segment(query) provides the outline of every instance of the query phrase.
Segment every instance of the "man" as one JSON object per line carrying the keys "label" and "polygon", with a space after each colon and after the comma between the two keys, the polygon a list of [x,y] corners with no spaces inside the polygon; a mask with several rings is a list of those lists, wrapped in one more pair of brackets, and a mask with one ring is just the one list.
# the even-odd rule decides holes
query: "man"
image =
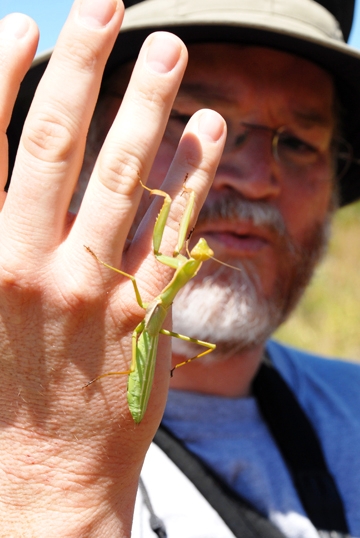
{"label": "man", "polygon": [[[217,2],[147,0],[129,8],[123,31],[113,48],[122,17],[122,7],[116,1],[76,1],[30,109],[21,138],[8,194],[3,194],[1,221],[1,348],[3,378],[2,421],[3,536],[129,536],[140,468],[164,410],[170,369],[168,339],[160,340],[153,391],[143,421],[135,426],[126,402],[126,375],[100,380],[84,391],[81,386],[103,373],[127,371],[131,354],[131,333],[144,315],[135,300],[132,282],[103,267],[83,248],[86,244],[103,260],[136,277],[144,302],[156,297],[169,281],[173,272],[155,260],[150,239],[161,202],[156,199],[142,219],[149,198],[145,192],[138,217],[135,213],[143,192],[138,176],[152,188],[162,187],[174,200],[161,249],[170,253],[177,241],[178,223],[192,189],[195,193],[194,220],[205,201],[191,244],[204,235],[218,258],[241,271],[209,261],[179,296],[174,306],[174,331],[218,344],[214,356],[175,370],[163,424],[214,473],[213,491],[230,490],[225,503],[233,503],[232,495],[246,500],[245,519],[259,516],[265,535],[277,531],[289,536],[317,536],[317,530],[360,534],[358,507],[360,463],[356,448],[360,437],[359,424],[358,367],[309,357],[266,340],[294,307],[324,249],[332,213],[337,205],[360,197],[360,185],[345,137],[358,149],[359,106],[356,97],[359,55],[342,44],[336,19],[319,4],[307,0],[273,3]],[[306,412],[299,415],[306,428],[313,426],[320,440],[319,458],[325,460],[325,494],[315,494],[297,483],[276,437],[275,442],[253,396],[267,354]],[[189,486],[183,493],[184,476],[173,484],[174,469],[162,453],[152,448],[144,470],[138,509],[162,516],[169,536],[234,536],[240,533],[223,515],[224,523]],[[1,22],[2,71],[1,116],[3,133],[9,123],[18,85],[30,64],[36,44],[36,29],[29,19],[14,15]],[[12,152],[29,96],[44,69],[45,58],[32,68],[20,94],[9,131]],[[189,44],[190,59],[186,73],[186,48],[174,34],[158,33],[146,39],[125,94],[128,76],[141,41],[156,28],[174,31]],[[195,354],[175,339],[173,365]],[[88,135],[106,60],[112,48],[104,83]],[[146,533],[136,514],[134,536]],[[323,520],[340,513],[333,527]],[[76,219],[66,213],[69,206],[78,212]]]}

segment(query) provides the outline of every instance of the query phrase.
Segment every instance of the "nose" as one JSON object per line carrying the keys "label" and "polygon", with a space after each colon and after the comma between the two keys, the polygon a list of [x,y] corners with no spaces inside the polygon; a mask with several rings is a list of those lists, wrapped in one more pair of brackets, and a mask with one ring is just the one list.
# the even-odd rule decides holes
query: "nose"
{"label": "nose", "polygon": [[271,139],[268,135],[254,138],[250,140],[243,146],[237,147],[228,140],[213,184],[213,189],[218,190],[227,189],[231,189],[235,190],[245,198],[256,200],[272,200],[278,196],[281,190],[281,170],[279,164],[274,158],[271,145]]}

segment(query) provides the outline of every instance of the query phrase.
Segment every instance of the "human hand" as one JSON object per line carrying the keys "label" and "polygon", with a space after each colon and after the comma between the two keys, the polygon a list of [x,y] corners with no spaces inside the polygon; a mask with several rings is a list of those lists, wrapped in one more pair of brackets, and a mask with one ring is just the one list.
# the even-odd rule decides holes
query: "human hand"
{"label": "human hand", "polygon": [[[172,270],[159,265],[152,254],[151,235],[159,203],[155,200],[130,245],[126,239],[143,191],[138,178],[146,180],[165,128],[170,109],[186,65],[186,48],[177,37],[166,34],[149,36],[141,50],[127,93],[98,158],[77,217],[71,222],[68,209],[82,164],[88,128],[96,102],[103,70],[121,23],[124,8],[119,0],[76,0],[30,109],[21,140],[8,194],[2,193],[0,221],[0,262],[1,450],[2,531],[4,536],[129,536],[138,477],[145,454],[161,418],[166,398],[170,367],[170,338],[163,337],[160,342],[153,390],[145,417],[139,426],[134,423],[127,407],[126,392],[127,375],[105,379],[82,391],[85,383],[101,373],[128,370],[131,356],[131,332],[145,314],[136,302],[131,282],[98,264],[82,245],[88,245],[104,260],[136,276],[144,301],[154,298],[170,280]],[[195,218],[205,198],[221,154],[225,136],[224,121],[212,111],[197,113],[189,122],[163,187],[172,195],[181,193],[185,173],[190,174],[186,186],[196,191]],[[1,74],[0,111],[1,133],[6,132],[20,81],[29,67],[36,48],[37,32],[35,23],[23,15],[8,16],[0,25]],[[165,245],[174,246],[178,223],[185,200],[180,195],[175,198],[172,216],[166,231]],[[7,183],[6,140],[3,134],[0,143],[2,184]]]}

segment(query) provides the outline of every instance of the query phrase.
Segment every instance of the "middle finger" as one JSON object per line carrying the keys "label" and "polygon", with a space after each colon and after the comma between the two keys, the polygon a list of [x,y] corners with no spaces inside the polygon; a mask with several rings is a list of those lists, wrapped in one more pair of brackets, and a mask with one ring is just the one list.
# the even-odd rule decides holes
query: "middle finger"
{"label": "middle finger", "polygon": [[148,37],[142,48],[118,114],[111,128],[98,158],[72,233],[74,239],[77,245],[86,242],[113,264],[118,264],[126,237],[132,223],[138,203],[143,191],[139,183],[139,175],[145,183],[163,135],[171,108],[183,75],[187,61],[187,51],[181,40],[172,34],[160,32]]}

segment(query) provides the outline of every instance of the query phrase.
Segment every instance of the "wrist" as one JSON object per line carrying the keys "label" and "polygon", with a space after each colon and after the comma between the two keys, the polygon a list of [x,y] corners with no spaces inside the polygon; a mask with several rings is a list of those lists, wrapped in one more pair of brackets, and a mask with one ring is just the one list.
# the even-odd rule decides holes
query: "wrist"
{"label": "wrist", "polygon": [[3,430],[0,441],[0,448],[2,455],[0,463],[0,489],[1,493],[0,514],[3,536],[34,536],[38,538],[56,536],[82,537],[111,536],[130,536],[133,509],[140,466],[132,467],[131,472],[117,462],[108,462],[104,465],[103,456],[98,451],[95,457],[93,450],[77,443],[70,446],[58,439],[50,439],[30,438],[28,434],[16,432],[16,439],[11,431]]}

